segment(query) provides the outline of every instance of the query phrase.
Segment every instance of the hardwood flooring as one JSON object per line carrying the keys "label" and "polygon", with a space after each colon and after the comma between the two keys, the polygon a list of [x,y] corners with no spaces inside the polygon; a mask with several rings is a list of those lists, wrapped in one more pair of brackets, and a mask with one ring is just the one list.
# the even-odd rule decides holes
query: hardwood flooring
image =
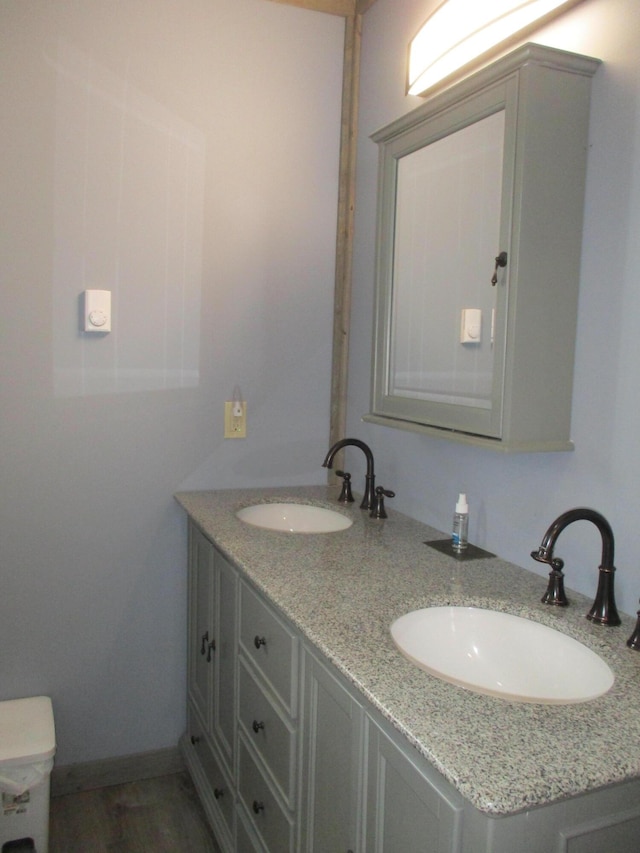
{"label": "hardwood flooring", "polygon": [[49,853],[220,853],[190,778],[185,771],[167,776],[56,797],[51,799]]}

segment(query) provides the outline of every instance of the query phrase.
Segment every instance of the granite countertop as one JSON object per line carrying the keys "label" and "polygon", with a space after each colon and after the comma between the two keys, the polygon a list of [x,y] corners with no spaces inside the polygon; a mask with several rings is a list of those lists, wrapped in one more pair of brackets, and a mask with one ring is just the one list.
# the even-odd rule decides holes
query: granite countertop
{"label": "granite countertop", "polygon": [[[462,561],[424,545],[425,541],[446,538],[443,533],[388,508],[388,519],[376,522],[354,504],[348,507],[336,503],[337,490],[332,487],[315,486],[180,493],[175,497],[196,523],[239,568],[431,763],[478,809],[493,815],[509,814],[640,776],[640,654],[625,647],[636,620],[623,614],[620,628],[597,627],[584,617],[592,601],[568,590],[571,607],[558,609],[540,604],[547,579],[495,557]],[[392,642],[388,627],[399,616],[414,609],[447,604],[486,607],[529,617],[571,635],[599,654],[615,672],[615,683],[607,694],[589,702],[569,705],[527,704],[477,694],[431,676],[405,659]],[[235,511],[254,502],[289,500],[323,505],[348,515],[355,522],[347,530],[331,534],[295,535],[248,526],[235,517]],[[594,555],[594,596],[596,587],[598,555]],[[525,552],[538,543],[524,543]]]}

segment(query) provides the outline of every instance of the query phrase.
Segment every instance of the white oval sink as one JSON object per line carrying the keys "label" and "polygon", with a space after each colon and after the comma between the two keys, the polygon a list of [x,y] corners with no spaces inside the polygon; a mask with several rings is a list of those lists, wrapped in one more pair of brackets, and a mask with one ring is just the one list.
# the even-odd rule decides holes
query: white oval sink
{"label": "white oval sink", "polygon": [[432,607],[407,613],[391,624],[391,635],[399,650],[414,663],[435,676],[473,691],[496,696],[513,701],[552,704],[564,704],[588,701],[605,693],[614,683],[614,675],[610,668],[598,655],[576,640],[542,624],[517,616],[490,610],[468,607]]}
{"label": "white oval sink", "polygon": [[251,525],[272,530],[296,533],[326,533],[335,532],[346,529],[352,525],[352,520],[341,513],[321,507],[310,505],[291,503],[266,503],[249,506],[240,510],[236,513],[238,518]]}

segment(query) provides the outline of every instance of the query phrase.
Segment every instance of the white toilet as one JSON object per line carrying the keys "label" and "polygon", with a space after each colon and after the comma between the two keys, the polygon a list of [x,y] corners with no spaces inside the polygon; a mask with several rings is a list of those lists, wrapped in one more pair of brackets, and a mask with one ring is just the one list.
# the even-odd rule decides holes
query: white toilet
{"label": "white toilet", "polygon": [[8,853],[12,850],[32,850],[38,853],[48,853],[50,777],[56,747],[54,720],[50,697],[39,696],[0,702],[0,853]]}

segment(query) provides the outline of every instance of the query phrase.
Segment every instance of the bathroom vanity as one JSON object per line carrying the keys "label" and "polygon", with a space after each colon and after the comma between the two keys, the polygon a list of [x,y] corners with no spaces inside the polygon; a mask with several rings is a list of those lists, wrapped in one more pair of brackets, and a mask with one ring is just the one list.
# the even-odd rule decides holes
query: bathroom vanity
{"label": "bathroom vanity", "polygon": [[[185,759],[222,850],[238,853],[312,851],[327,853],[414,853],[549,853],[553,851],[638,853],[640,842],[640,654],[625,648],[634,621],[625,615],[619,628],[604,628],[585,620],[590,601],[574,592],[570,607],[561,610],[540,604],[546,579],[494,557],[466,560],[443,554],[424,543],[445,535],[390,509],[387,520],[373,520],[355,505],[336,504],[337,491],[326,486],[279,489],[179,493],[177,499],[189,516],[189,609],[188,730],[181,742]],[[449,604],[481,607],[524,616],[569,634],[597,653],[614,670],[615,682],[606,694],[589,702],[564,705],[527,704],[474,693],[427,674],[402,656],[393,643],[388,628],[400,615],[419,608]],[[297,534],[256,528],[235,517],[238,510],[252,504],[285,500],[324,506],[349,516],[353,525],[337,533]]]}

